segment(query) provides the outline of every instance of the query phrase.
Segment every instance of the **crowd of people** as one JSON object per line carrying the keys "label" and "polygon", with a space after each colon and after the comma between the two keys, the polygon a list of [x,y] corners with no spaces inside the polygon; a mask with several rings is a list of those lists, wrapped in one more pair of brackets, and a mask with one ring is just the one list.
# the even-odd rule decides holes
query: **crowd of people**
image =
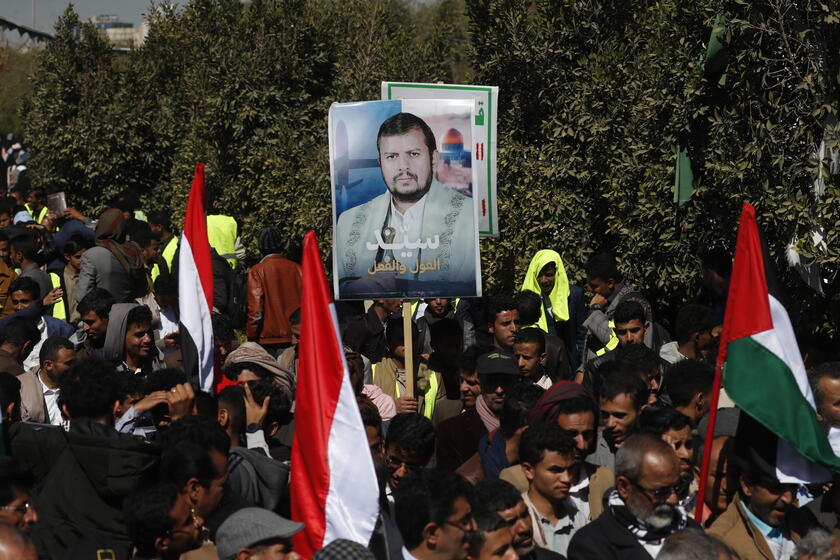
{"label": "crowd of people", "polygon": [[[668,321],[657,316],[642,290],[622,274],[613,254],[596,252],[584,265],[587,286],[573,285],[557,252],[537,250],[517,293],[462,299],[439,298],[410,302],[410,322],[403,319],[403,301],[336,302],[346,361],[368,441],[379,484],[379,517],[370,543],[334,540],[313,557],[420,560],[559,559],[827,559],[840,557],[840,484],[797,485],[780,480],[767,431],[722,395],[713,437],[706,439],[718,343],[732,264],[731,254],[716,248],[700,258],[705,291]],[[70,207],[60,215],[48,210],[44,189],[30,188],[20,169],[8,197],[0,198],[0,399],[5,452],[0,458],[0,558],[294,559],[293,538],[305,525],[291,520],[290,461],[294,424],[311,420],[294,416],[302,278],[295,256],[284,255],[278,228],[264,227],[259,234],[260,261],[246,268],[234,218],[207,211],[214,275],[213,337],[216,374],[213,394],[199,391],[197,372],[184,371],[178,317],[178,234],[167,211],[142,212],[136,195],[125,191],[92,220]],[[840,367],[835,346],[810,339],[801,348],[823,425],[840,427]],[[701,481],[700,465],[705,447],[712,449],[708,476]],[[701,516],[696,515],[699,485],[706,485]],[[20,150],[3,153],[8,165],[21,161]],[[406,372],[408,347],[415,370]]]}

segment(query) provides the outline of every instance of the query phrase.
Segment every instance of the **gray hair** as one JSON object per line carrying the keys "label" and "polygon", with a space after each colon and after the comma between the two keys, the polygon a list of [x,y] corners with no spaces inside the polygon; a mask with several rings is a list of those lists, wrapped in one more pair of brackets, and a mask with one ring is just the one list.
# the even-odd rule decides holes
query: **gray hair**
{"label": "gray hair", "polygon": [[832,551],[834,546],[836,537],[832,534],[822,529],[813,529],[797,544],[793,558],[798,558],[807,557],[816,560],[840,560],[840,556]]}
{"label": "gray hair", "polygon": [[671,456],[674,452],[670,445],[659,438],[650,434],[635,434],[628,438],[621,446],[616,454],[614,471],[616,477],[623,476],[631,480],[638,480],[640,476],[645,457],[650,454],[657,455],[661,454]]}
{"label": "gray hair", "polygon": [[724,557],[732,558],[731,552],[727,546],[701,530],[692,528],[675,533],[666,539],[662,548],[655,560],[718,560],[723,553]]}

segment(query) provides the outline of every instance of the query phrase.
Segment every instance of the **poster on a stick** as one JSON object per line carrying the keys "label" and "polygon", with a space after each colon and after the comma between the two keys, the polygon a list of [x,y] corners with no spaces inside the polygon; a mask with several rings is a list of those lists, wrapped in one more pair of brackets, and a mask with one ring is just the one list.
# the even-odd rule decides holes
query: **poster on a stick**
{"label": "poster on a stick", "polygon": [[396,82],[381,82],[381,99],[386,100],[417,99],[450,99],[473,100],[475,107],[472,130],[473,141],[472,148],[477,176],[477,182],[474,187],[475,197],[478,210],[478,226],[480,235],[486,237],[499,237],[499,227],[497,205],[497,176],[496,172],[497,158],[497,144],[498,86],[466,85]]}
{"label": "poster on a stick", "polygon": [[332,104],[329,114],[329,142],[333,205],[333,279],[337,299],[411,299],[437,297],[472,297],[482,294],[477,223],[477,207],[474,191],[476,183],[472,131],[475,103],[463,100],[395,100]]}

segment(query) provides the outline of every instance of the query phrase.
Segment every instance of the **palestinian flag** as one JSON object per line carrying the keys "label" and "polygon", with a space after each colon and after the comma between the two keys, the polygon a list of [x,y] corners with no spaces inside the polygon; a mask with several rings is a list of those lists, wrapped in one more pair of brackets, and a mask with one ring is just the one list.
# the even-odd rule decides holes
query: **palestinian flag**
{"label": "palestinian flag", "polygon": [[205,200],[204,163],[198,163],[195,168],[193,181],[186,209],[183,232],[180,242],[178,278],[181,345],[184,369],[188,376],[198,375],[201,389],[206,392],[212,392],[213,384],[213,358],[214,352],[211,316],[213,305],[213,279],[210,246],[208,240],[204,204]]}
{"label": "palestinian flag", "polygon": [[726,392],[741,409],[778,437],[776,460],[777,476],[781,482],[816,483],[827,478],[828,473],[817,465],[840,470],[840,458],[835,455],[829,443],[826,430],[817,420],[815,403],[789,317],[781,302],[771,265],[756,222],[755,209],[745,202],[742,210],[717,366],[723,366],[723,382]]}

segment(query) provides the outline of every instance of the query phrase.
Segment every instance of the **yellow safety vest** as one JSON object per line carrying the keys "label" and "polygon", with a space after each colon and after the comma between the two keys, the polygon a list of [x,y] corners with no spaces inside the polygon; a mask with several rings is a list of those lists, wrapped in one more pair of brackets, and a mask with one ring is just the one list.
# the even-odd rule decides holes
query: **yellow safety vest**
{"label": "yellow safety vest", "polygon": [[37,216],[33,213],[31,206],[27,203],[23,205],[25,208],[32,216],[36,223],[41,224],[48,211],[47,207],[42,207],[40,211]]}
{"label": "yellow safety vest", "polygon": [[[423,396],[424,400],[424,405],[423,416],[431,420],[433,416],[439,385],[437,377],[432,370],[429,380],[429,386]],[[400,386],[399,381],[395,381],[395,390],[398,399],[401,395]],[[372,364],[371,366],[372,372],[372,376],[375,383],[376,375],[377,364]]]}
{"label": "yellow safety vest", "polygon": [[[162,257],[166,263],[170,272],[171,272],[175,254],[179,244],[179,236],[173,236],[170,240],[161,254]],[[151,277],[153,282],[160,274],[160,268],[158,264],[155,264],[151,270]]]}
{"label": "yellow safety vest", "polygon": [[[53,306],[51,314],[54,318],[62,320],[67,320],[67,312],[64,299],[60,298]],[[51,271],[49,274],[53,289],[61,287],[61,279],[59,275]]]}
{"label": "yellow safety vest", "polygon": [[227,259],[232,268],[236,268],[237,264],[237,258],[230,258],[229,256],[234,254],[236,249],[237,229],[237,225],[235,219],[229,216],[212,214],[207,216],[207,231],[209,243],[219,254]]}
{"label": "yellow safety vest", "polygon": [[595,352],[595,356],[601,356],[614,349],[618,346],[619,340],[617,336],[614,331],[615,325],[613,320],[609,320],[608,326],[611,330],[611,336],[610,338],[604,347]]}

